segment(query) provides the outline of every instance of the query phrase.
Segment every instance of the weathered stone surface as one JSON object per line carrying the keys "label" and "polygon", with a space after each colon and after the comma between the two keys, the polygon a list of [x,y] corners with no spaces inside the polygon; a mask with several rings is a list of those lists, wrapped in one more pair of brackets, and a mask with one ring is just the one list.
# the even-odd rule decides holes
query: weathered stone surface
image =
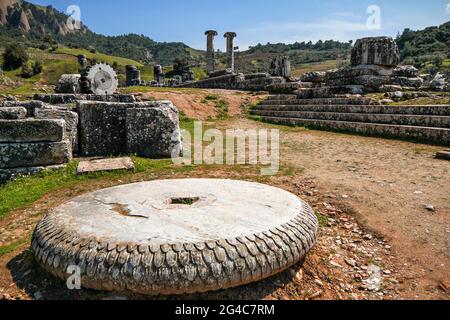
{"label": "weathered stone surface", "polygon": [[303,82],[309,82],[316,83],[320,83],[325,81],[325,78],[326,72],[308,72],[304,74],[303,74],[300,79]]}
{"label": "weathered stone surface", "polygon": [[351,66],[364,65],[376,65],[395,66],[399,64],[400,60],[400,52],[395,40],[389,37],[373,37],[369,38],[365,38],[357,40],[351,54]]}
{"label": "weathered stone surface", "polygon": [[433,79],[430,84],[430,88],[433,90],[440,91],[444,91],[445,87],[446,89],[447,83],[445,77],[443,74],[438,72]]}
{"label": "weathered stone surface", "polygon": [[65,104],[74,103],[78,101],[93,101],[114,102],[131,103],[136,102],[135,96],[131,95],[121,95],[123,94],[115,95],[110,95],[106,96],[104,95],[82,94],[36,94],[33,99],[40,101],[51,104]]}
{"label": "weathered stone surface", "polygon": [[54,165],[68,163],[72,158],[71,147],[70,142],[66,141],[58,142],[48,143],[44,142],[38,143],[8,143],[10,144],[0,143],[0,168],[11,168],[30,167]]}
{"label": "weathered stone surface", "polygon": [[80,161],[77,170],[77,174],[83,174],[95,172],[109,171],[124,170],[134,170],[134,164],[131,158],[127,157],[119,158],[103,159],[88,161]]}
{"label": "weathered stone surface", "polygon": [[126,119],[127,145],[127,152],[131,154],[136,154],[143,157],[153,158],[179,156],[181,149],[181,137],[179,123],[179,112],[171,102],[160,102],[160,105],[150,108],[135,108],[127,110]]}
{"label": "weathered stone surface", "polygon": [[26,109],[27,111],[27,117],[34,117],[35,115],[35,111],[36,109],[45,108],[46,106],[44,102],[40,101],[4,101],[1,107],[9,108],[14,107],[22,107]]}
{"label": "weathered stone surface", "polygon": [[141,75],[140,71],[136,66],[132,65],[127,65],[126,68],[126,86],[135,86],[140,85],[141,81]]}
{"label": "weathered stone surface", "polygon": [[214,42],[214,38],[218,35],[217,31],[213,30],[209,30],[204,33],[207,37],[207,44],[206,57],[207,63],[206,70],[208,74],[215,71],[215,57]]}
{"label": "weathered stone surface", "polygon": [[396,85],[406,87],[418,88],[423,85],[423,80],[418,77],[413,77],[399,76],[402,75],[411,75],[416,74],[413,70],[405,66],[397,68],[374,65],[360,65],[355,67],[348,67],[327,72],[325,76],[325,81],[327,86],[338,86],[361,85],[372,91],[379,91],[380,87],[386,85]]}
{"label": "weathered stone surface", "polygon": [[32,142],[55,142],[62,141],[65,136],[65,120],[49,120],[27,119],[21,119],[19,120],[0,120],[0,143],[11,142],[11,143]]}
{"label": "weathered stone surface", "polygon": [[21,107],[10,107],[8,108],[0,108],[0,120],[8,120],[23,119],[26,117],[27,111],[25,108]]}
{"label": "weathered stone surface", "polygon": [[76,94],[81,93],[81,88],[80,83],[81,75],[79,74],[63,74],[58,81],[55,88],[55,92],[57,93]]}
{"label": "weathered stone surface", "polygon": [[270,75],[277,77],[290,78],[292,74],[291,65],[289,56],[280,56],[273,59],[270,66],[270,72],[269,70]]}
{"label": "weathered stone surface", "polygon": [[80,151],[82,156],[103,156],[118,155],[126,151],[126,133],[125,129],[126,119],[126,110],[134,105],[129,104],[102,102],[81,101],[77,103],[77,110],[79,117],[79,121]]}
{"label": "weathered stone surface", "polygon": [[420,74],[418,69],[413,66],[406,65],[402,65],[397,67],[393,70],[393,76],[403,77],[414,78],[419,77]]}
{"label": "weathered stone surface", "polygon": [[72,144],[72,148],[73,152],[78,152],[78,113],[74,112],[60,108],[56,108],[50,109],[46,108],[44,109],[39,109],[36,111],[35,118],[38,119],[61,119],[65,121],[65,136]]}
{"label": "weathered stone surface", "polygon": [[308,252],[315,244],[319,227],[317,219],[311,207],[294,195],[283,190],[259,184],[240,181],[196,179],[145,182],[101,190],[81,196],[55,209],[38,223],[32,238],[32,247],[36,260],[43,268],[62,280],[66,280],[66,268],[83,256],[85,263],[81,270],[81,283],[84,288],[112,291],[130,291],[143,294],[181,294],[223,289],[242,285],[272,276],[304,260]]}
{"label": "weathered stone surface", "polygon": [[103,102],[81,101],[77,103],[77,110],[79,117],[80,151],[83,156],[100,156],[119,155],[127,152],[126,133],[126,126],[127,110],[133,108],[150,108],[159,106],[160,102],[156,101],[141,103],[117,103]]}

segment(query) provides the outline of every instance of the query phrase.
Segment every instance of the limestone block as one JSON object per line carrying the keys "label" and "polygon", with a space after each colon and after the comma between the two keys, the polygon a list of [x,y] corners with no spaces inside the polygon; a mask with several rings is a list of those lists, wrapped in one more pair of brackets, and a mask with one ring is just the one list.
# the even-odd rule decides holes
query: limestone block
{"label": "limestone block", "polygon": [[181,149],[181,137],[179,123],[179,111],[169,102],[164,102],[152,108],[138,108],[128,109],[126,119],[127,145],[127,152],[133,154],[144,157],[152,158],[167,157],[174,155],[179,156]]}
{"label": "limestone block", "polygon": [[35,115],[35,111],[36,109],[45,108],[45,103],[41,101],[22,101],[24,102],[18,101],[4,101],[2,107],[8,108],[13,107],[22,107],[26,109],[27,111],[27,117],[34,117]]}
{"label": "limestone block", "polygon": [[302,75],[300,80],[303,82],[309,82],[316,83],[320,83],[325,81],[325,72],[308,72]]}
{"label": "limestone block", "polygon": [[400,54],[399,49],[394,39],[389,37],[371,37],[357,40],[351,54],[351,66],[364,65],[378,65],[395,66],[399,64],[400,60]]}
{"label": "limestone block", "polygon": [[65,121],[63,120],[28,119],[21,119],[17,120],[0,120],[0,143],[9,142],[13,143],[32,142],[55,142],[62,141],[65,136]]}
{"label": "limestone block", "polygon": [[8,108],[0,108],[0,120],[10,120],[23,119],[26,117],[27,111],[25,108],[21,107],[10,107]]}
{"label": "limestone block", "polygon": [[78,114],[75,112],[58,108],[52,109],[40,109],[36,111],[35,119],[61,119],[65,121],[65,133],[66,139],[72,142],[72,148],[73,152],[78,152]]}
{"label": "limestone block", "polygon": [[81,75],[79,74],[63,74],[58,81],[56,85],[55,92],[58,93],[63,93],[74,94],[81,93],[81,88],[80,83]]}
{"label": "limestone block", "polygon": [[19,143],[0,143],[0,168],[11,168],[30,167],[54,165],[68,163],[72,158],[71,147],[70,142],[66,141],[59,142]]}

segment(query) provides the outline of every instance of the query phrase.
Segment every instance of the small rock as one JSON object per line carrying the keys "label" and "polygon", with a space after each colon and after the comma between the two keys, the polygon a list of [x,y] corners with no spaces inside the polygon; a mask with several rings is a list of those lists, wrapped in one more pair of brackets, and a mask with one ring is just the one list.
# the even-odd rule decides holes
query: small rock
{"label": "small rock", "polygon": [[318,297],[322,296],[323,292],[324,291],[320,290],[318,291],[312,295],[311,295],[309,299],[313,299],[311,300],[315,299],[320,298]]}
{"label": "small rock", "polygon": [[345,261],[349,266],[353,267],[357,266],[357,262],[353,259],[346,259]]}
{"label": "small rock", "polygon": [[425,208],[427,210],[433,212],[435,211],[435,207],[432,205],[426,205]]}
{"label": "small rock", "polygon": [[323,283],[318,279],[315,279],[315,283],[322,287],[323,287]]}
{"label": "small rock", "polygon": [[343,199],[348,199],[349,197],[349,196],[345,194],[343,195],[342,196]]}
{"label": "small rock", "polygon": [[386,275],[391,275],[392,272],[389,270],[385,270],[382,272]]}
{"label": "small rock", "polygon": [[365,240],[369,240],[368,241],[373,239],[373,236],[369,234],[367,234],[363,236],[364,241]]}

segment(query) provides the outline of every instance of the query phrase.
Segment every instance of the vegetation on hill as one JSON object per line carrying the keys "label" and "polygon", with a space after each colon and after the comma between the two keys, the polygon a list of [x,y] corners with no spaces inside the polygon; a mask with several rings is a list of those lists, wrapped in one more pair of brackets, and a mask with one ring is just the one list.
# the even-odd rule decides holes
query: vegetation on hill
{"label": "vegetation on hill", "polygon": [[450,77],[450,21],[438,27],[429,27],[423,30],[417,31],[413,31],[410,29],[405,29],[403,33],[399,34],[396,40],[401,50],[401,56],[403,63],[413,65],[425,72],[434,73],[438,71],[443,71]]}

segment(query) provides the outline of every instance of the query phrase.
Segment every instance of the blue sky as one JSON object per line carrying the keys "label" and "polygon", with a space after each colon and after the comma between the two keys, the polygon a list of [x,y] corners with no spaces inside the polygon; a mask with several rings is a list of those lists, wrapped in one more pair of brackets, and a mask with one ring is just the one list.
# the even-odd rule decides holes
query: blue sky
{"label": "blue sky", "polygon": [[[277,42],[292,43],[296,41],[312,41],[332,39],[346,41],[366,36],[385,35],[394,36],[405,28],[418,29],[433,25],[438,25],[450,20],[450,0],[297,0],[160,0],[130,0],[126,1],[110,0],[30,0],[31,2],[46,5],[52,5],[64,13],[69,5],[78,5],[81,10],[81,20],[94,32],[109,35],[115,35],[129,33],[137,33],[146,35],[157,41],[180,41],[198,49],[204,49],[206,45],[204,31],[210,29],[218,30],[220,37],[216,41],[216,48],[224,49],[225,42],[221,35],[227,31],[237,32],[236,44],[242,49],[258,43]],[[380,7],[381,29],[373,30],[368,29],[366,22],[371,15],[366,12],[371,4]]]}

